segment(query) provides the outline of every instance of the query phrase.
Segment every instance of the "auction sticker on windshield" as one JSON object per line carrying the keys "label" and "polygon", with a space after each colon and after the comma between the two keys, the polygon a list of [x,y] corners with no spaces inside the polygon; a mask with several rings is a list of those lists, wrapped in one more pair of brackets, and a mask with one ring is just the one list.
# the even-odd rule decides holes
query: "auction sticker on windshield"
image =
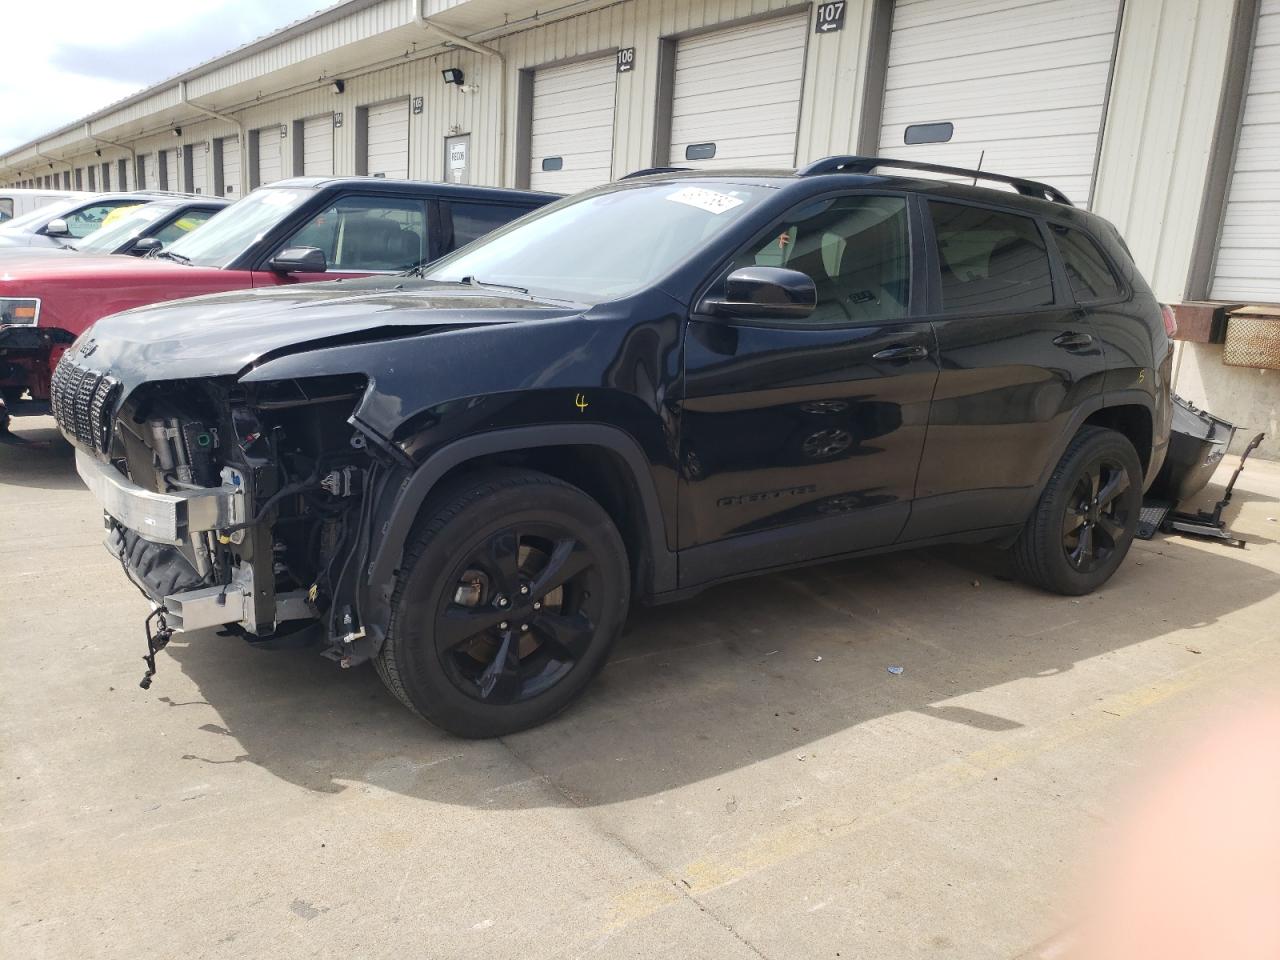
{"label": "auction sticker on windshield", "polygon": [[729,194],[698,187],[685,187],[666,196],[667,200],[695,207],[717,215],[744,204],[744,199]]}

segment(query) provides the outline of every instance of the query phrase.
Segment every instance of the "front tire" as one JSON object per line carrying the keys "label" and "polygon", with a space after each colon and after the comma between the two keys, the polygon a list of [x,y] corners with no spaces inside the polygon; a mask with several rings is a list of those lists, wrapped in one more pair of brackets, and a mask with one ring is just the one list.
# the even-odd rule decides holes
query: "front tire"
{"label": "front tire", "polygon": [[1136,451],[1128,438],[1113,430],[1086,425],[1067,448],[1011,552],[1015,570],[1024,581],[1050,591],[1074,597],[1096,590],[1112,576],[1129,550],[1137,530],[1142,500],[1142,467]]}
{"label": "front tire", "polygon": [[570,705],[604,664],[625,620],[629,602],[630,573],[625,547],[612,521],[596,501],[579,489],[546,474],[528,470],[501,470],[478,474],[429,505],[409,541],[392,601],[392,616],[387,638],[373,663],[384,683],[410,710],[452,733],[473,738],[502,736],[540,724]]}

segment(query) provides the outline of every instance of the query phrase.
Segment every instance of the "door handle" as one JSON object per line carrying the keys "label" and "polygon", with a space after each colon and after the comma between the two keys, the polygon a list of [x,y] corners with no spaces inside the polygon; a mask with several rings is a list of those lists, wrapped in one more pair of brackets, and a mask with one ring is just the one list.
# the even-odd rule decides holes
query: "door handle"
{"label": "door handle", "polygon": [[928,355],[927,349],[923,346],[910,346],[900,345],[883,349],[873,354],[871,359],[879,361],[902,361],[926,359]]}
{"label": "door handle", "polygon": [[1089,346],[1093,341],[1093,337],[1089,334],[1068,331],[1058,335],[1053,340],[1054,345],[1065,348],[1071,348]]}

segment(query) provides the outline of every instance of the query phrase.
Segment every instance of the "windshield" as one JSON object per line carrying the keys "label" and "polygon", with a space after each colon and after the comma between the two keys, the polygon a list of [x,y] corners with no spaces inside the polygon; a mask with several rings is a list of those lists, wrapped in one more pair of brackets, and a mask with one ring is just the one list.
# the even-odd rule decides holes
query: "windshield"
{"label": "windshield", "polygon": [[694,251],[735,222],[774,191],[764,187],[683,181],[641,185],[595,194],[588,194],[553,204],[444,258],[426,273],[427,279],[508,285],[528,290],[531,294],[592,304],[627,296],[669,273]]}
{"label": "windshield", "polygon": [[129,240],[137,237],[148,227],[167,215],[174,208],[167,204],[147,204],[123,209],[127,211],[117,216],[106,225],[90,233],[74,243],[75,249],[82,252],[113,253]]}
{"label": "windshield", "polygon": [[167,250],[173,257],[201,266],[225,268],[278,223],[315,194],[311,189],[263,188],[250,194],[210,219],[207,224],[175,241]]}

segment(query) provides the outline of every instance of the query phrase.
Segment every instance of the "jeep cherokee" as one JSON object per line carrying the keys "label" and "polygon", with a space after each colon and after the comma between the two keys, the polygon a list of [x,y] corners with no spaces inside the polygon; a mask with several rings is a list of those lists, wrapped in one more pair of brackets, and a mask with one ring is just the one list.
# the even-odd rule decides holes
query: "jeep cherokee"
{"label": "jeep cherokee", "polygon": [[1036,181],[979,174],[1009,190],[874,172],[880,165],[967,177],[975,172],[859,157],[832,157],[794,172],[658,172],[591,190],[551,205],[412,275],[211,296],[106,317],[65,355],[54,378],[54,411],[85,481],[105,507],[108,546],[154,605],[147,626],[149,667],[172,631],[220,626],[258,644],[310,643],[344,667],[371,660],[393,694],[421,716],[463,736],[494,736],[535,725],[567,706],[602,666],[632,603],[677,599],[717,581],[842,557],[949,541],[1005,545],[1026,581],[1063,594],[1085,594],[1113,575],[1133,541],[1143,490],[1164,460],[1170,417],[1168,322],[1113,226]]}

